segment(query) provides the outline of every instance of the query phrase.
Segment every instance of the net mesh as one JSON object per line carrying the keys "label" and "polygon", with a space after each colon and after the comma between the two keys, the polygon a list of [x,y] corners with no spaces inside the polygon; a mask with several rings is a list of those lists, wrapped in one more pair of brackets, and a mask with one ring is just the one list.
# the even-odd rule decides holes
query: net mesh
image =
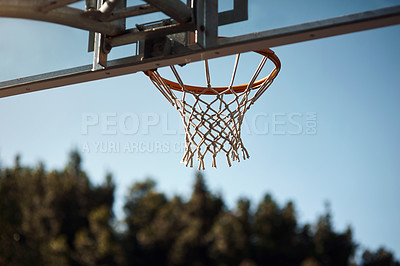
{"label": "net mesh", "polygon": [[[211,86],[209,68],[207,59],[204,62],[207,87],[197,87],[184,84],[175,66],[169,66],[177,82],[173,82],[162,77],[157,70],[147,71],[145,72],[156,87],[164,96],[179,112],[183,120],[185,135],[185,149],[182,161],[186,166],[193,167],[193,159],[196,158],[199,163],[198,170],[205,169],[204,161],[207,154],[211,154],[211,166],[216,168],[216,157],[221,151],[225,154],[228,165],[231,166],[231,161],[240,161],[240,157],[247,159],[249,155],[243,143],[241,136],[241,128],[245,113],[250,107],[270,86],[280,70],[280,64],[279,60],[269,48],[268,50],[258,51],[263,57],[249,83],[244,85],[233,86],[239,61],[240,54],[237,54],[230,83],[228,87],[215,87]],[[257,80],[258,77],[265,66],[269,58],[276,66],[267,77]]]}

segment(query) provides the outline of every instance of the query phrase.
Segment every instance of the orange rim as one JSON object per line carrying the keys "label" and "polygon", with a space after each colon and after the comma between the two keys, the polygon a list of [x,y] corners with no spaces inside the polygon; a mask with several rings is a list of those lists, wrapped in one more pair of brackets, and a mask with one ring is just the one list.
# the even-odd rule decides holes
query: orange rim
{"label": "orange rim", "polygon": [[[272,80],[276,77],[281,67],[281,64],[279,59],[273,51],[267,48],[267,49],[256,51],[255,52],[269,58],[275,65],[275,68],[271,74],[266,77],[256,81],[252,84],[252,89],[257,89],[268,79]],[[183,85],[185,86],[185,90],[190,91],[196,94],[216,94],[214,91],[218,93],[223,93],[230,94],[233,92],[227,87],[213,87],[213,91],[207,90],[209,88],[205,87],[188,85]],[[180,84],[161,77],[164,83],[171,89],[179,91],[183,91]],[[249,84],[245,84],[232,86],[232,90],[236,93],[240,93],[246,90]],[[154,70],[148,70],[143,72],[150,77],[154,75]]]}

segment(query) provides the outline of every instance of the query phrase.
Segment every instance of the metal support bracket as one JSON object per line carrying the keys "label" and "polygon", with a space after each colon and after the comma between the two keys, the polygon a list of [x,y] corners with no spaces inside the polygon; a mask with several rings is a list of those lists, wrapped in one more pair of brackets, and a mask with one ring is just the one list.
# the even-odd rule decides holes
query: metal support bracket
{"label": "metal support bracket", "polygon": [[[89,43],[93,39],[93,49],[94,53],[93,60],[93,70],[101,69],[107,67],[107,56],[112,47],[106,42],[107,35],[100,33],[94,33],[94,39],[89,33]],[[101,12],[105,16],[111,14],[112,10],[120,11],[126,9],[126,0],[115,0],[111,1],[107,0],[97,0],[96,11]],[[108,23],[110,23],[122,30],[125,30],[126,24],[126,18],[122,18]]]}
{"label": "metal support bracket", "polygon": [[[94,35],[94,43],[93,48],[94,52],[93,57],[93,66],[92,70],[98,70],[107,67],[107,53],[105,53],[104,48],[104,35],[96,32]],[[96,10],[100,9],[103,3],[103,0],[97,0]]]}
{"label": "metal support bracket", "polygon": [[104,35],[100,33],[95,33],[94,40],[94,47],[93,62],[93,66],[92,70],[98,70],[107,67],[107,54],[105,50],[104,49]]}
{"label": "metal support bracket", "polygon": [[234,0],[234,6],[233,10],[225,11],[218,14],[218,25],[220,26],[233,23],[244,21],[248,19],[248,0]]}
{"label": "metal support bracket", "polygon": [[218,0],[195,0],[193,7],[195,15],[196,27],[195,40],[197,44],[204,48],[209,48],[217,45],[218,41]]}
{"label": "metal support bracket", "polygon": [[196,25],[196,31],[195,42],[199,45],[204,48],[209,48],[217,45],[218,41],[218,26],[220,26],[242,21],[247,20],[248,18],[248,0],[234,0],[234,8],[231,10],[218,13],[218,0],[192,0],[192,7],[194,10]]}
{"label": "metal support bracket", "polygon": [[164,13],[175,20],[180,23],[186,23],[192,20],[192,13],[189,7],[179,0],[144,0],[148,3],[157,8]]}
{"label": "metal support bracket", "polygon": [[41,12],[48,12],[54,9],[65,6],[69,4],[71,4],[79,1],[81,0],[56,0],[54,1],[50,1],[46,2],[39,7],[38,10]]}
{"label": "metal support bracket", "polygon": [[[101,79],[118,76],[171,65],[182,64],[234,54],[257,50],[267,47],[273,48],[278,46],[292,44],[366,30],[400,24],[400,5],[390,7],[311,22],[280,28],[221,39],[217,39],[217,45],[213,47],[202,48],[198,45],[190,45],[194,42],[188,42],[183,32],[193,30],[174,28],[187,25],[168,25],[160,29],[164,35],[173,34],[173,36],[166,36],[173,41],[163,40],[153,42],[153,51],[146,51],[149,57],[143,58],[145,46],[139,45],[140,55],[123,58],[109,61],[106,69],[102,68],[96,71],[92,71],[93,65],[89,65],[12,80],[0,82],[0,98],[15,95]],[[126,40],[119,40],[121,33],[109,24],[103,24],[81,17],[76,16],[77,10],[67,7],[63,7],[48,12],[40,19],[46,21],[56,21],[60,22],[59,18],[65,18],[56,15],[67,11],[74,15],[68,19],[68,25],[75,25],[75,20],[81,19],[76,24],[80,28],[95,31],[100,31],[106,34],[118,44],[122,44]],[[9,5],[3,5],[4,9],[0,9],[0,15],[35,18],[32,15],[32,8],[28,8],[30,3],[26,2],[26,6],[17,8]],[[144,29],[137,40],[156,39],[163,36],[161,33],[153,34]],[[3,10],[10,11],[16,12],[11,14]],[[173,26],[173,30],[167,27]],[[97,45],[99,52],[101,47]]]}

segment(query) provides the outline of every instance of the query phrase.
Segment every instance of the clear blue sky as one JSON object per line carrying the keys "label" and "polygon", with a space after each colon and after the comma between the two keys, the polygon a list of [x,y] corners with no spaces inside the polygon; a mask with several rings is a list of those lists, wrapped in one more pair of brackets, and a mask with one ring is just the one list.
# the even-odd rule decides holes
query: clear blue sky
{"label": "clear blue sky", "polygon": [[[218,169],[212,169],[207,161],[207,169],[204,173],[211,189],[222,194],[231,207],[240,196],[248,196],[255,204],[269,191],[281,204],[289,200],[295,201],[301,222],[313,222],[324,210],[324,201],[330,201],[336,229],[342,230],[349,224],[354,229],[355,237],[364,247],[375,249],[381,246],[389,247],[400,259],[400,163],[400,120],[398,116],[400,112],[400,25],[385,28],[274,48],[282,62],[282,70],[274,84],[248,113],[243,135],[244,142],[250,154],[250,159],[227,167],[223,155],[218,161]],[[146,177],[152,177],[159,183],[159,189],[170,194],[189,195],[195,170],[183,166],[180,162],[184,138],[179,115],[153,86],[143,73],[126,76],[0,99],[0,159],[2,166],[11,166],[16,154],[21,154],[23,163],[30,166],[44,160],[48,169],[59,168],[65,165],[69,151],[74,148],[82,151],[85,168],[94,183],[102,182],[107,171],[112,172],[118,186],[117,201],[119,208],[129,185]],[[84,31],[43,23],[22,20],[0,19],[0,81],[91,63],[91,54],[86,53],[87,35]],[[250,21],[220,28],[221,35],[229,36],[395,5],[398,1],[299,1],[250,1]],[[100,119],[98,125],[86,127],[87,117]],[[126,144],[138,147],[135,152],[123,151]],[[126,54],[126,50],[113,51],[114,57]],[[229,9],[230,3],[220,1],[222,9]],[[108,144],[108,150],[95,150],[98,143],[103,147]],[[113,151],[110,145],[120,145],[120,151]],[[317,131],[313,134],[306,129],[315,128],[311,122],[315,123]],[[130,117],[126,125],[119,123],[125,117]],[[213,76],[218,83],[222,74]],[[125,132],[136,128],[132,135]],[[200,78],[193,74],[193,80]],[[231,69],[230,61],[226,68]]]}

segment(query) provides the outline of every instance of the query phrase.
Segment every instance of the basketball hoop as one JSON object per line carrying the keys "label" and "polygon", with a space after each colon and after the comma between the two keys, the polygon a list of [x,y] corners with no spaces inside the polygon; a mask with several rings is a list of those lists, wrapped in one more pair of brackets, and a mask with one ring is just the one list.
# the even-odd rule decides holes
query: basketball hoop
{"label": "basketball hoop", "polygon": [[[245,113],[256,100],[265,92],[275,79],[281,68],[281,64],[279,59],[272,50],[267,49],[254,52],[264,56],[248,84],[239,85],[233,86],[239,62],[240,54],[237,54],[230,83],[228,87],[215,87],[211,86],[208,60],[204,60],[207,87],[192,86],[184,84],[174,65],[170,66],[172,72],[176,79],[176,82],[163,78],[157,70],[149,70],[144,72],[157,88],[164,96],[180,113],[183,121],[185,133],[185,151],[181,162],[188,166],[193,167],[193,158],[195,155],[199,163],[198,170],[205,169],[204,160],[206,154],[211,154],[212,158],[211,166],[216,168],[216,156],[221,150],[225,153],[228,165],[231,166],[231,161],[240,161],[239,149],[241,151],[243,160],[249,158],[249,154],[243,144],[241,137],[241,127]],[[257,79],[269,59],[275,65],[270,74],[265,77],[258,80]]]}

